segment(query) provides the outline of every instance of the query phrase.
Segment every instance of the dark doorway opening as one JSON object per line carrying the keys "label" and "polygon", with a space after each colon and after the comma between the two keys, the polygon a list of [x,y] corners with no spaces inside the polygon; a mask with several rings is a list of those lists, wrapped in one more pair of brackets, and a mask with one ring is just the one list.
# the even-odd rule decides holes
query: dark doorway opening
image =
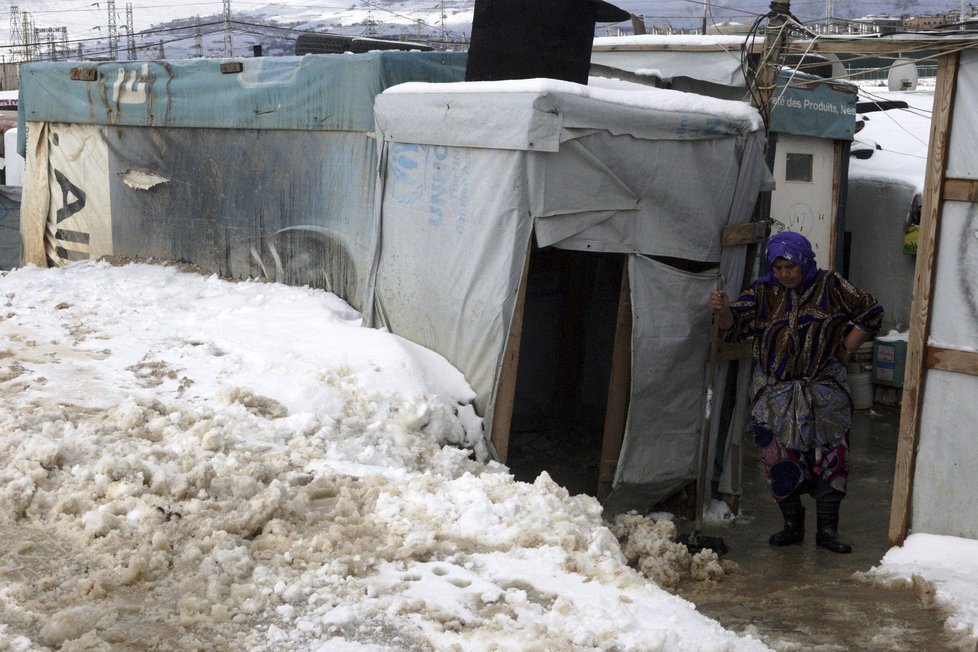
{"label": "dark doorway opening", "polygon": [[507,463],[517,480],[531,482],[543,471],[572,494],[596,495],[619,298],[625,255],[544,248],[533,248],[527,280],[522,332]]}

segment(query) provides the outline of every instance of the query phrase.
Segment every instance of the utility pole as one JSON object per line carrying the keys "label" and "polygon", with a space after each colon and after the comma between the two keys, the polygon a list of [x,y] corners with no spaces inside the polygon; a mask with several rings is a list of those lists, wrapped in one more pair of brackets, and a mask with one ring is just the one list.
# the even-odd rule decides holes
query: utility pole
{"label": "utility pole", "polygon": [[109,51],[109,58],[114,61],[118,59],[118,39],[116,18],[115,5],[115,0],[107,0],[108,12],[108,29]]}
{"label": "utility pole", "polygon": [[22,61],[31,61],[31,39],[30,37],[31,20],[29,12],[23,11],[21,14],[22,25],[23,51]]}
{"label": "utility pole", "polygon": [[440,0],[440,7],[441,11],[440,16],[441,31],[442,49],[447,49],[447,28],[446,24],[447,20],[447,16],[445,8],[444,0]]}
{"label": "utility pole", "polygon": [[376,36],[377,32],[376,27],[376,21],[374,20],[372,11],[368,11],[367,16],[363,22],[364,28],[364,35],[369,37]]}
{"label": "utility pole", "polygon": [[11,52],[14,54],[23,41],[23,38],[21,30],[21,18],[18,6],[12,5],[10,8],[10,40]]}
{"label": "utility pole", "polygon": [[230,0],[223,0],[224,24],[224,57],[232,57],[231,21],[231,17]]}
{"label": "utility pole", "polygon": [[136,54],[136,49],[133,22],[133,8],[131,3],[126,3],[126,20],[128,51],[128,59],[131,61],[135,61],[137,57]]}
{"label": "utility pole", "polygon": [[774,92],[784,52],[785,36],[785,28],[790,10],[789,0],[772,0],[770,6],[771,12],[765,32],[765,39],[761,59],[757,73],[757,92],[753,97],[768,129],[770,125],[770,116],[773,109]]}
{"label": "utility pole", "polygon": [[197,22],[195,31],[193,51],[194,55],[194,58],[203,58],[203,49],[202,36],[199,13],[196,18]]}

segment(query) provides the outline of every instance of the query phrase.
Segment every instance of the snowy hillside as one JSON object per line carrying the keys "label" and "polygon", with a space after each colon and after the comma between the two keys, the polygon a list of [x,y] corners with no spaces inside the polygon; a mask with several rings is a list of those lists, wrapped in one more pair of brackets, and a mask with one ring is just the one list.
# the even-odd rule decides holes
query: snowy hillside
{"label": "snowy hillside", "polygon": [[[77,59],[80,50],[84,58],[109,57],[112,49],[109,36],[114,33],[118,58],[125,59],[131,46],[139,59],[176,58],[223,55],[225,44],[223,1],[157,3],[149,0],[117,1],[111,5],[83,0],[39,0],[16,2],[7,1],[8,20],[0,20],[0,42],[5,60],[20,60],[24,32],[38,32],[38,53],[45,58],[52,53]],[[231,0],[233,55],[252,56],[254,45],[261,45],[265,55],[291,54],[296,36],[303,31],[327,31],[340,34],[413,39],[434,39],[463,44],[468,38],[474,0],[354,0],[316,5],[300,0],[285,0],[273,3]],[[704,4],[679,0],[619,0],[614,4],[644,19],[650,27],[669,25],[678,29],[699,29],[704,19]],[[873,14],[901,15],[959,10],[960,4],[951,0],[938,0],[927,4],[903,0],[887,2],[851,2],[834,4],[833,16],[847,20]],[[768,0],[744,0],[706,5],[709,22],[750,22],[768,11]],[[793,14],[804,23],[817,22],[826,18],[826,3],[821,0],[796,0],[789,5]],[[600,26],[597,33],[614,34],[618,26]]]}

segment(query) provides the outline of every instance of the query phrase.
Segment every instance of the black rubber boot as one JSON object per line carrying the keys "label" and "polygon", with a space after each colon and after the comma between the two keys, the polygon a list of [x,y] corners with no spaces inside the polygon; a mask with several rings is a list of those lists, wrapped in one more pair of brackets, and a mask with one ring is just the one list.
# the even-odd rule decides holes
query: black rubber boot
{"label": "black rubber boot", "polygon": [[784,528],[770,536],[769,543],[773,546],[786,546],[801,543],[804,539],[804,532],[805,509],[802,504],[800,496],[796,493],[778,503],[784,519]]}
{"label": "black rubber boot", "polygon": [[839,509],[841,501],[844,496],[843,492],[833,490],[823,495],[816,495],[817,526],[816,545],[827,549],[833,552],[844,554],[853,552],[851,546],[839,538],[838,533]]}

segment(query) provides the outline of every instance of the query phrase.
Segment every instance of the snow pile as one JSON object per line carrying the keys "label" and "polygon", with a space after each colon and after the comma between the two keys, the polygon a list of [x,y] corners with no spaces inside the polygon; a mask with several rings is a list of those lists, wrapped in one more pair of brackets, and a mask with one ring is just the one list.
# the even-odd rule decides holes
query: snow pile
{"label": "snow pile", "polygon": [[911,585],[925,607],[940,607],[949,614],[945,623],[946,629],[969,638],[978,646],[978,586],[974,580],[978,575],[978,541],[954,537],[919,533],[908,536],[903,546],[891,548],[878,565],[865,574],[868,579],[888,586]]}
{"label": "snow pile", "polygon": [[333,295],[264,283],[232,283],[163,266],[86,263],[62,269],[21,268],[0,279],[0,648],[313,650],[516,649],[531,643],[540,649],[765,650],[758,641],[730,633],[628,567],[613,534],[602,524],[597,500],[569,494],[543,474],[532,484],[515,482],[502,465],[478,461],[482,427],[470,404],[473,394],[457,370],[436,354],[390,334],[363,328],[358,314]]}
{"label": "snow pile", "polygon": [[616,515],[613,531],[622,543],[624,556],[629,564],[664,588],[674,588],[686,578],[699,581],[720,580],[725,573],[737,571],[736,563],[728,560],[721,562],[714,551],[707,549],[691,554],[686,546],[676,541],[677,531],[675,524],[667,519],[656,520],[632,513]]}

